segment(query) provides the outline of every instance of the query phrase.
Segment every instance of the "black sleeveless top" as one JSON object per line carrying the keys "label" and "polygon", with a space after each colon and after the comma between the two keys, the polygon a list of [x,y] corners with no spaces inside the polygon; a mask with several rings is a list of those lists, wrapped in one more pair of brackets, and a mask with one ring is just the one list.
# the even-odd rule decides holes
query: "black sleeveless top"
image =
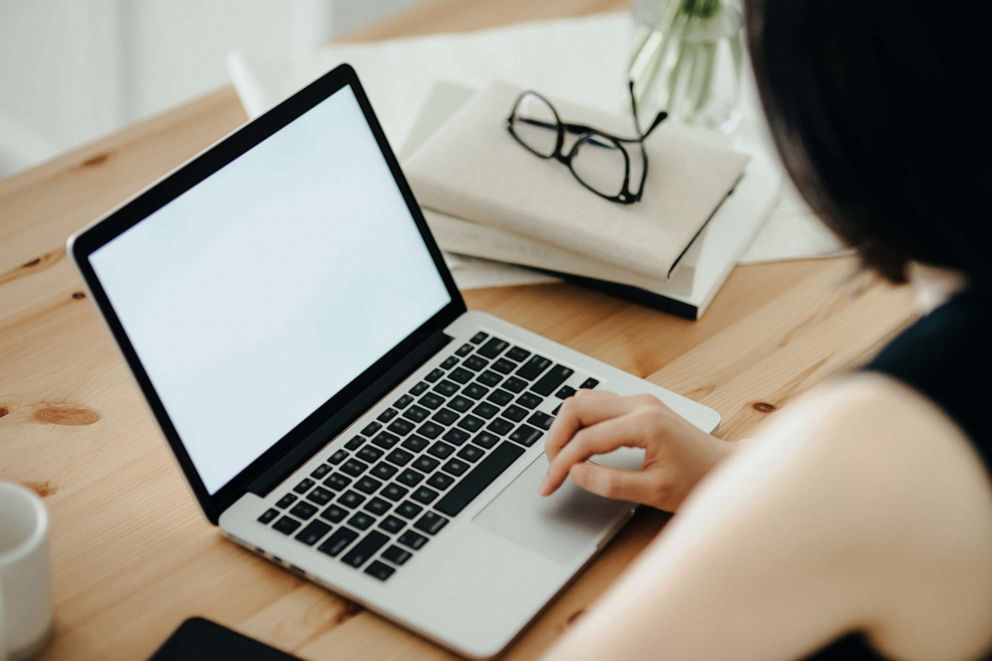
{"label": "black sleeveless top", "polygon": [[[912,388],[938,406],[968,437],[983,460],[987,471],[992,475],[992,437],[988,425],[992,403],[992,365],[989,344],[992,339],[992,297],[974,292],[965,292],[954,297],[904,331],[889,344],[863,369],[883,374]],[[883,659],[858,632],[840,638],[809,657],[816,660],[839,659]]]}

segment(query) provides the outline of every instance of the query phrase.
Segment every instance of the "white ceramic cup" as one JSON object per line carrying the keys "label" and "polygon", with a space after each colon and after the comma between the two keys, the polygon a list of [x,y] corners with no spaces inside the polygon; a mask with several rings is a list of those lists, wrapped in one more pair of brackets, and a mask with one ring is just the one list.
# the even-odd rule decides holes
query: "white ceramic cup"
{"label": "white ceramic cup", "polygon": [[48,515],[41,499],[31,491],[17,484],[0,481],[0,660],[7,658],[17,661],[35,656],[47,643],[52,633],[52,607],[49,570]]}

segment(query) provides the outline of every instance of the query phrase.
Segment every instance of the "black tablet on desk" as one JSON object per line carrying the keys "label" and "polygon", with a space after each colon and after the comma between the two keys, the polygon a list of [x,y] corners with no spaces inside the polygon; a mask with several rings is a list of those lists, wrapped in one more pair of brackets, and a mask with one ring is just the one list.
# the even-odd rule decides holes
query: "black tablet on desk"
{"label": "black tablet on desk", "polygon": [[191,617],[183,622],[179,627],[151,657],[149,661],[212,661],[229,658],[244,661],[290,661],[298,658],[201,617]]}

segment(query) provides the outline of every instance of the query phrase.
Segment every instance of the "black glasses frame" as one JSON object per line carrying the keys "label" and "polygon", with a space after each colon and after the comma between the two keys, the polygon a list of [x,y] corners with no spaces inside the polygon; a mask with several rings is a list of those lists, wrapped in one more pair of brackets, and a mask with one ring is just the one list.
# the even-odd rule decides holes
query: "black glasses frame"
{"label": "black glasses frame", "polygon": [[[625,138],[582,124],[563,122],[553,104],[541,94],[531,90],[524,91],[517,98],[510,114],[506,120],[506,128],[512,137],[529,152],[542,159],[558,161],[566,166],[581,185],[602,198],[622,204],[632,204],[641,200],[648,170],[648,157],[643,142],[669,115],[660,111],[646,131],[641,130],[632,80],[628,84],[634,123],[638,137]],[[618,149],[623,156],[625,169],[622,187],[617,195],[609,195],[598,190],[584,180],[573,167],[573,161],[584,145],[602,148]],[[517,133],[514,127],[516,122],[556,130],[556,146],[551,154],[539,152],[526,143]],[[518,115],[521,102],[530,94],[546,104],[554,116],[555,124]],[[644,165],[636,190],[630,189],[630,172],[631,158],[625,144],[635,144],[639,147]],[[565,154],[564,147],[566,133],[578,135],[578,139]]]}

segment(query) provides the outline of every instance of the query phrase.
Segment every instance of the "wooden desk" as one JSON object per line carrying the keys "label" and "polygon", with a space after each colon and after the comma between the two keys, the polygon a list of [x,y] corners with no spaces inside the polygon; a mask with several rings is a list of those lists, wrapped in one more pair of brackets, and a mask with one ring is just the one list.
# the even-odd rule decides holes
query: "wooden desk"
{"label": "wooden desk", "polygon": [[[446,657],[447,652],[224,541],[201,515],[154,422],[63,250],[66,236],[245,120],[233,90],[227,88],[107,137],[0,183],[0,478],[24,483],[43,495],[52,515],[53,576],[57,633],[46,658],[135,658],[147,656],[184,618],[198,613],[302,656],[323,658]],[[855,276],[851,258],[738,267],[704,319],[692,323],[568,285],[518,287],[468,292],[469,307],[488,311],[715,407],[724,417],[718,434],[736,439],[799,392],[870,355],[912,316],[908,294]],[[510,651],[510,656],[531,657],[544,650],[658,532],[664,516],[642,511],[579,579],[530,627]],[[372,38],[480,27],[519,20],[617,8],[617,2],[558,2],[441,0],[379,24],[355,37]]]}

